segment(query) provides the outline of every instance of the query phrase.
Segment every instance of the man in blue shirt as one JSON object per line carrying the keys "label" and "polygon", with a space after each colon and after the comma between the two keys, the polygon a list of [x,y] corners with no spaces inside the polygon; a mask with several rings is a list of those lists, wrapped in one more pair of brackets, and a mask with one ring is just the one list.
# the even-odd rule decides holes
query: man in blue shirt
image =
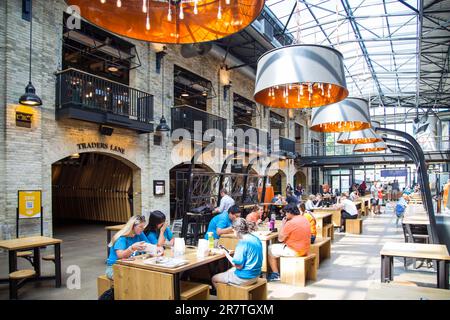
{"label": "man in blue shirt", "polygon": [[233,229],[235,234],[239,241],[235,249],[234,257],[231,257],[225,249],[224,252],[233,267],[227,271],[213,276],[212,281],[213,285],[217,290],[217,283],[222,283],[246,286],[256,283],[261,273],[261,269],[263,260],[263,249],[261,241],[259,238],[251,233],[252,232],[256,231],[256,224],[252,222],[249,222],[242,218],[237,218],[233,224]]}
{"label": "man in blue shirt", "polygon": [[236,219],[237,215],[240,215],[241,211],[238,206],[235,205],[230,208],[228,212],[226,210],[213,218],[208,225],[208,229],[205,235],[205,239],[209,240],[208,239],[208,232],[212,232],[215,240],[218,240],[222,234],[226,234],[233,233],[232,224],[235,219]]}

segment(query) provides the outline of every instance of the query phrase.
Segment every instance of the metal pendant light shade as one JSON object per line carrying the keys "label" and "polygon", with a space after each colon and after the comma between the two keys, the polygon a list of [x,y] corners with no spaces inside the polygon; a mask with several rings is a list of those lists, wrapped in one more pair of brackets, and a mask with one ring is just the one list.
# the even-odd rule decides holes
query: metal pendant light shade
{"label": "metal pendant light shade", "polygon": [[270,51],[261,56],[258,62],[254,100],[268,107],[289,108],[308,108],[319,107],[339,102],[346,98],[348,94],[344,70],[343,57],[339,51],[329,47],[317,45],[305,45],[301,44],[277,48]]}
{"label": "metal pendant light shade", "polygon": [[164,116],[162,116],[160,120],[160,124],[156,127],[156,131],[159,132],[166,132],[170,131],[170,127],[168,125],[166,120]]}
{"label": "metal pendant light shade", "polygon": [[329,133],[342,132],[347,132],[363,130],[371,127],[369,108],[367,100],[359,98],[348,98],[343,101],[329,106],[313,109],[312,114],[312,124],[310,129],[317,132],[325,132]]}
{"label": "metal pendant light shade", "polygon": [[379,135],[372,129],[379,126],[379,122],[371,121],[371,128],[363,130],[342,133],[338,136],[337,143],[342,144],[361,144],[374,143],[383,141],[380,135]]}
{"label": "metal pendant light shade", "polygon": [[383,151],[387,150],[387,146],[385,142],[384,141],[382,142],[373,143],[365,144],[359,144],[354,146],[353,152],[376,152]]}
{"label": "metal pendant light shade", "polygon": [[165,43],[182,44],[214,41],[238,32],[250,25],[260,14],[264,7],[264,0],[174,0],[66,0],[67,5],[74,5],[79,7],[81,16],[88,21],[100,27],[119,35],[138,40],[159,43]]}
{"label": "metal pendant light shade", "polygon": [[21,105],[32,106],[40,106],[42,105],[42,101],[40,97],[35,93],[36,91],[34,87],[30,81],[29,83],[25,89],[25,94],[24,94],[19,98],[19,102]]}

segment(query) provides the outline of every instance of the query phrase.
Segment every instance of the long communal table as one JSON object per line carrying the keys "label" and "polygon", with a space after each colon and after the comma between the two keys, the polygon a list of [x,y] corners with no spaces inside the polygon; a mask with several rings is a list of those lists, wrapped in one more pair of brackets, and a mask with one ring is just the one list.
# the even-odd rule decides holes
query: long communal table
{"label": "long communal table", "polygon": [[[180,300],[180,278],[182,273],[204,265],[210,266],[226,258],[224,254],[216,254],[202,258],[197,256],[197,249],[187,248],[185,254],[176,258],[187,260],[188,263],[179,267],[171,268],[155,265],[149,265],[144,263],[144,259],[138,257],[134,261],[119,260],[113,265],[114,277],[114,294],[116,300]],[[165,256],[171,256],[171,250],[166,248]]]}
{"label": "long communal table", "polygon": [[381,258],[381,282],[387,282],[393,280],[394,257],[412,258],[421,259],[437,260],[437,288],[448,289],[449,287],[449,267],[450,257],[446,245],[434,244],[408,243],[392,242],[386,242],[380,252]]}

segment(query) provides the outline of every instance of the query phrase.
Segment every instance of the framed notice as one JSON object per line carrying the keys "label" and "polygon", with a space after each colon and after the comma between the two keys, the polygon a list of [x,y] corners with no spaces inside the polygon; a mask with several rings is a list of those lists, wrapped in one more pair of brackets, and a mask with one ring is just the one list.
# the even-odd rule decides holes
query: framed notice
{"label": "framed notice", "polygon": [[41,218],[42,212],[42,205],[41,207],[42,199],[42,191],[25,191],[21,190],[23,191],[18,191],[18,213],[19,219]]}
{"label": "framed notice", "polygon": [[153,181],[154,191],[154,195],[156,196],[160,196],[165,195],[165,180],[155,180]]}

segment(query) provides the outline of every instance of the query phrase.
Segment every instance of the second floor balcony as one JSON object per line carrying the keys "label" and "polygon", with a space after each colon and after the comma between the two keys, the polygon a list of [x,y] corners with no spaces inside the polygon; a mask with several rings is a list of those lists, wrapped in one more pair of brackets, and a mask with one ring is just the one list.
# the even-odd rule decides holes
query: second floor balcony
{"label": "second floor balcony", "polygon": [[215,115],[188,105],[182,105],[180,106],[176,106],[171,108],[171,127],[172,131],[179,129],[183,129],[188,130],[191,135],[192,139],[202,141],[206,130],[215,129],[222,133],[224,139],[226,137],[227,119]]}
{"label": "second floor balcony", "polygon": [[67,69],[57,74],[56,93],[56,119],[63,119],[67,118],[120,127],[134,130],[140,133],[148,133],[153,132],[153,95],[107,79],[74,69]]}

